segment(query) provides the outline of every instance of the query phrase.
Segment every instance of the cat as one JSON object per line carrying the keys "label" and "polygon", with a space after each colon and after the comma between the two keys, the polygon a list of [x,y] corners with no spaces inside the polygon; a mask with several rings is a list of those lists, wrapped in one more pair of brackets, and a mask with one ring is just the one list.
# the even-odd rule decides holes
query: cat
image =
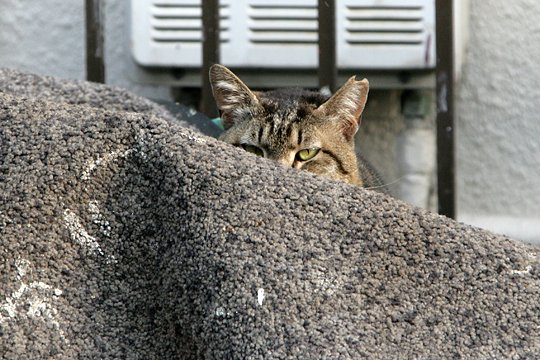
{"label": "cat", "polygon": [[353,75],[334,95],[325,95],[321,93],[297,88],[258,92],[251,91],[236,75],[223,65],[215,64],[210,68],[209,75],[213,93],[225,130],[219,139],[259,156],[274,160],[285,166],[308,171],[325,177],[363,187],[386,191],[378,174],[366,160],[355,152],[354,137],[358,129],[361,115],[367,100],[369,84],[367,79],[357,81]]}

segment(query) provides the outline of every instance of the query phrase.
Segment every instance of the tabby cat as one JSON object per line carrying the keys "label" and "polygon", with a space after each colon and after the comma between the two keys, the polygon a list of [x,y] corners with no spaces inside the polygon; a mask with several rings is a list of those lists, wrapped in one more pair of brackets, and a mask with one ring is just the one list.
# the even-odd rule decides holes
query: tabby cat
{"label": "tabby cat", "polygon": [[330,178],[369,188],[382,188],[380,178],[366,161],[355,153],[354,137],[358,129],[361,115],[367,99],[369,85],[366,79],[357,81],[353,75],[333,96],[326,96],[319,92],[314,92],[301,89],[285,89],[263,92],[252,92],[240,79],[224,66],[216,64],[210,68],[210,79],[215,100],[219,109],[225,131],[219,138],[223,141],[241,147],[250,153],[277,161],[285,166],[304,170]]}

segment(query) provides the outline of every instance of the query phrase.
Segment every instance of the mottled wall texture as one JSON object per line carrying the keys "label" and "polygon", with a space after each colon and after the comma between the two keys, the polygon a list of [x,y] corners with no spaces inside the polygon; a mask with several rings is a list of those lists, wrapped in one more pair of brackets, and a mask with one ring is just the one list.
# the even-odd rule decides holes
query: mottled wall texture
{"label": "mottled wall texture", "polygon": [[533,0],[518,0],[514,1],[496,0],[486,1],[472,0],[471,4],[469,44],[457,97],[457,148],[458,208],[460,220],[482,226],[520,238],[540,242],[540,68],[538,62],[540,54],[540,2]]}
{"label": "mottled wall texture", "polygon": [[84,0],[73,1],[57,0],[34,1],[26,0],[0,0],[0,66],[48,75],[58,76],[64,78],[83,79],[85,75],[84,8]]}
{"label": "mottled wall texture", "polygon": [[[475,224],[522,239],[540,242],[540,117],[537,110],[540,91],[540,70],[536,64],[540,54],[540,4],[537,0],[491,1],[471,0],[469,12],[458,11],[456,16],[461,17],[459,33],[469,33],[469,43],[457,90],[457,150],[458,212],[459,220]],[[85,78],[84,1],[47,0],[38,2],[27,0],[1,0],[0,5],[0,66],[64,78],[81,79]],[[389,181],[400,179],[393,187],[399,187],[409,181],[396,164],[405,150],[398,144],[412,142],[402,141],[400,134],[407,129],[406,122],[399,120],[400,102],[391,91],[386,99],[380,92],[373,92],[370,107],[362,129],[363,147]],[[133,78],[136,71],[129,50],[129,0],[105,0],[106,54],[107,82],[152,98],[170,98],[168,87],[138,84]],[[419,148],[433,149],[431,136],[419,137]],[[393,113],[384,121],[370,121]],[[432,189],[433,185],[426,176],[423,182]],[[387,104],[379,108],[378,103]]]}
{"label": "mottled wall texture", "polygon": [[[41,1],[21,0],[0,0],[0,67],[8,67],[35,73],[69,79],[84,79],[86,75],[85,70],[85,0],[45,0]],[[106,59],[106,83],[126,88],[141,95],[156,98],[169,98],[169,90],[163,86],[140,85],[132,79],[133,65],[130,53],[129,32],[129,0],[105,0],[104,4]]]}

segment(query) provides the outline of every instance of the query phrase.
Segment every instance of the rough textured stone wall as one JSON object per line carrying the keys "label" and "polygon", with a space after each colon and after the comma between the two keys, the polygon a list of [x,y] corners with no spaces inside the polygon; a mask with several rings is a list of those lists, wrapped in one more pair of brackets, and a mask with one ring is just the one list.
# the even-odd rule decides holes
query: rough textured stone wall
{"label": "rough textured stone wall", "polygon": [[279,166],[177,125],[164,110],[124,91],[92,83],[62,81],[0,69],[0,323],[0,359],[399,359],[540,359],[540,249],[409,206],[383,194]]}

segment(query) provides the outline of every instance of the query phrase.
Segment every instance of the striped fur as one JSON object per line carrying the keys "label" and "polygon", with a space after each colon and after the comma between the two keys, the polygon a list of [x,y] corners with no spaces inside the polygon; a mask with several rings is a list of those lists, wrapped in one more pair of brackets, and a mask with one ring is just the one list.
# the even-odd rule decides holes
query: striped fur
{"label": "striped fur", "polygon": [[[377,188],[381,186],[379,178],[368,163],[355,153],[354,139],[367,98],[369,84],[366,79],[357,82],[353,76],[332,96],[326,96],[320,93],[299,89],[284,89],[265,92],[253,92],[227,68],[221,65],[214,65],[210,70],[210,78],[215,99],[224,123],[225,131],[220,139],[231,144],[253,150],[254,146],[258,154],[288,167],[309,171],[313,173],[360,186]],[[307,160],[300,159],[299,152],[305,149],[319,149],[314,157]]]}

